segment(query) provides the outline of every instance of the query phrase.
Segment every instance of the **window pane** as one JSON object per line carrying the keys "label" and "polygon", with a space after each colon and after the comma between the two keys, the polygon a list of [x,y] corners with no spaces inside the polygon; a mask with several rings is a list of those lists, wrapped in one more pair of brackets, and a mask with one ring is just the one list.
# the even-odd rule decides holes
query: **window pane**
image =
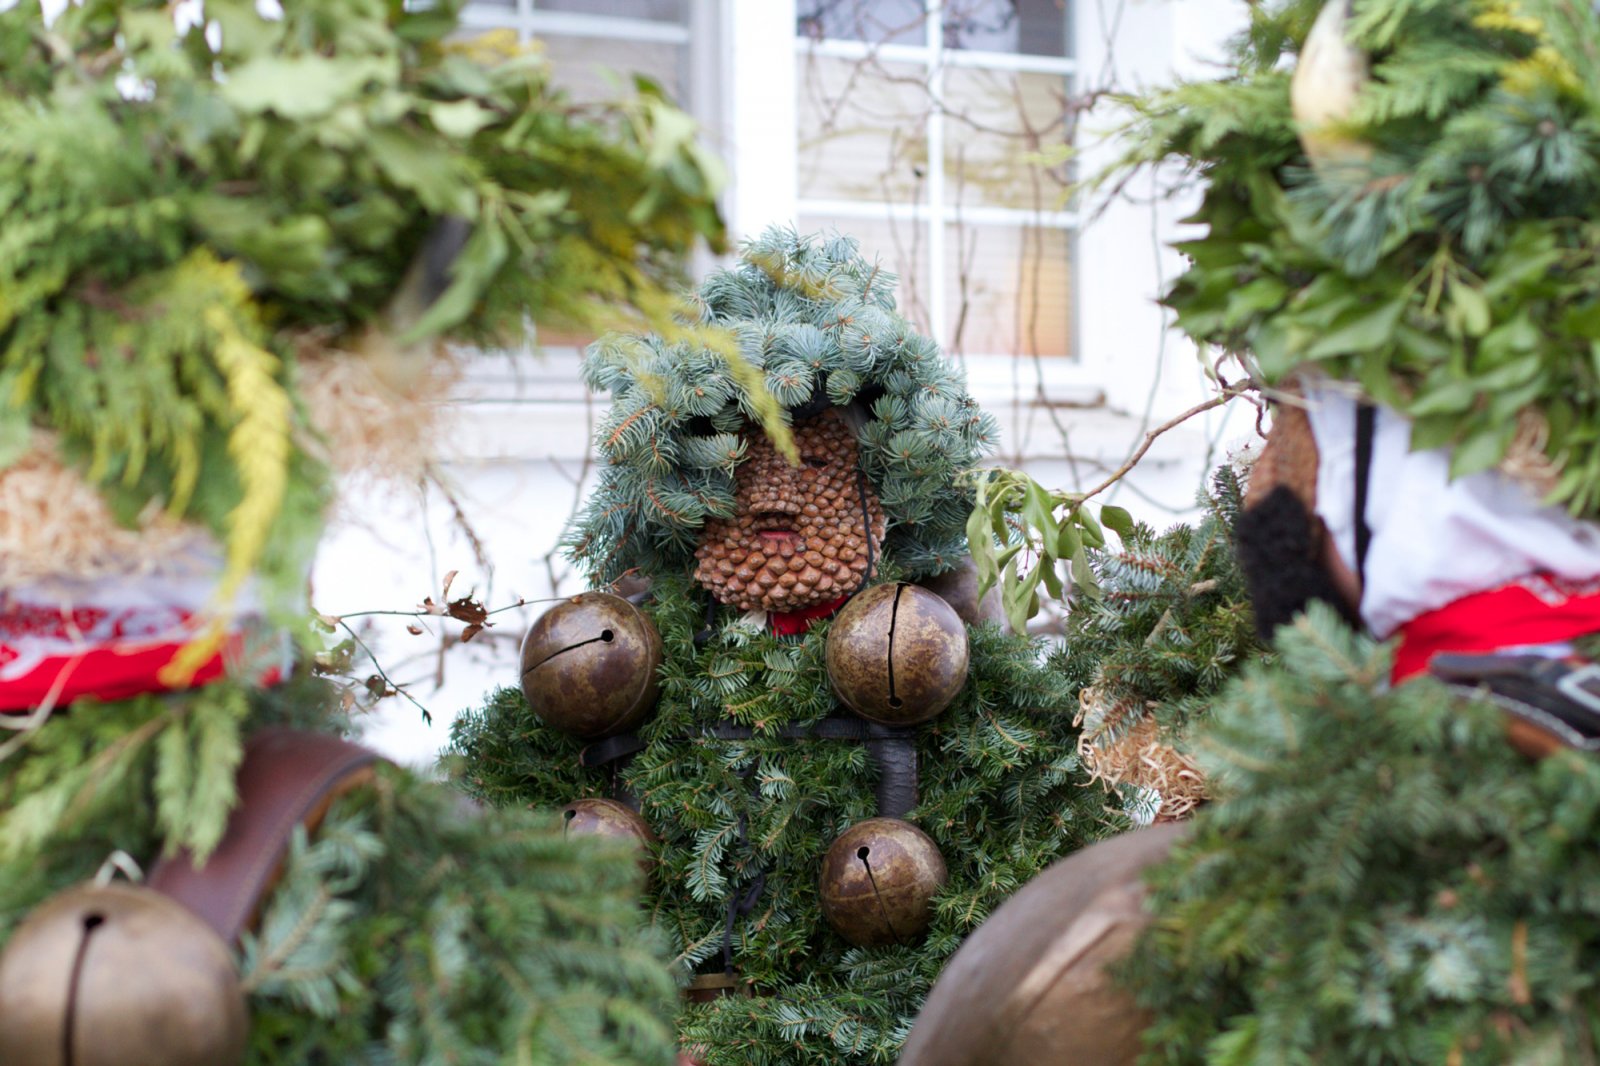
{"label": "window pane", "polygon": [[1071,231],[1031,227],[975,225],[951,225],[947,229],[945,293],[948,320],[947,349],[957,355],[1033,355],[1059,357],[1075,355],[1071,272],[1073,244]]}
{"label": "window pane", "polygon": [[1068,83],[1061,76],[950,67],[944,71],[946,203],[968,206],[987,205],[1052,211],[1063,209],[1068,171],[1065,163],[1049,169],[1027,157],[1065,143]]}
{"label": "window pane", "polygon": [[680,23],[686,21],[687,9],[686,0],[533,0],[533,7],[537,10],[566,12],[600,16],[620,17],[656,21]]}
{"label": "window pane", "polygon": [[639,73],[654,79],[672,99],[684,99],[682,71],[684,48],[677,44],[563,35],[542,37],[553,72],[555,83],[568,91],[579,101],[609,100],[633,93],[632,74]]}
{"label": "window pane", "polygon": [[1071,56],[1068,0],[948,0],[941,11],[945,47],[960,49],[1055,57]]}
{"label": "window pane", "polygon": [[803,198],[919,201],[927,174],[926,116],[931,106],[920,66],[839,59],[809,53],[801,55],[798,66],[799,164],[799,194]]}
{"label": "window pane", "polygon": [[799,232],[805,234],[835,230],[858,239],[863,257],[880,262],[883,268],[898,275],[896,294],[898,311],[920,331],[930,335],[927,293],[929,277],[926,223],[905,220],[845,218],[805,215],[799,219]]}
{"label": "window pane", "polygon": [[797,35],[812,39],[833,38],[922,46],[926,43],[923,0],[797,0]]}

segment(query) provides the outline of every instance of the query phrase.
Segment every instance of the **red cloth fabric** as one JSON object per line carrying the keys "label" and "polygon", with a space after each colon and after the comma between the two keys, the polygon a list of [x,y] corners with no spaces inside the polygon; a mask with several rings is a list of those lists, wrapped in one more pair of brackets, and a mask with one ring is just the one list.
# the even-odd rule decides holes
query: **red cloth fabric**
{"label": "red cloth fabric", "polygon": [[1555,643],[1600,631],[1600,581],[1581,584],[1560,581],[1543,575],[1533,575],[1494,589],[1471,594],[1433,611],[1426,612],[1401,626],[1391,677],[1396,684],[1424,671],[1434,655],[1445,652],[1486,653],[1519,646]]}
{"label": "red cloth fabric", "polygon": [[[160,683],[158,676],[184,645],[180,642],[127,648],[115,646],[90,648],[76,655],[49,658],[24,675],[0,683],[0,713],[31,711],[47,701],[59,707],[84,697],[112,701],[148,693],[166,691],[171,687]],[[201,666],[187,687],[198,687],[223,678],[228,658],[238,654],[243,641],[236,635],[228,638],[223,651]],[[257,679],[261,685],[273,685],[282,680],[282,670],[272,666]]]}
{"label": "red cloth fabric", "polygon": [[769,624],[774,634],[781,636],[803,634],[814,620],[833,616],[848,600],[849,596],[841,596],[836,600],[791,612],[769,612]]}
{"label": "red cloth fabric", "polygon": [[[161,604],[108,602],[65,607],[15,600],[0,603],[0,713],[31,711],[45,704],[58,707],[83,698],[114,700],[173,689],[159,674],[197,634],[201,618],[192,610]],[[288,667],[285,643],[262,630],[255,617],[236,618],[216,655],[202,665],[185,688],[213,683],[249,659],[248,668],[259,683],[267,685],[281,681]]]}

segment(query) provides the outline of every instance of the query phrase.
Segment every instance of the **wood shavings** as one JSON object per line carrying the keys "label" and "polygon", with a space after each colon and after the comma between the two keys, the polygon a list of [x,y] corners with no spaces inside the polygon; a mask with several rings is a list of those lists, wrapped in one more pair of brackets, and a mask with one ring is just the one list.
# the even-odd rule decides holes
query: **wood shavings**
{"label": "wood shavings", "polygon": [[1205,777],[1193,759],[1162,741],[1157,721],[1147,711],[1129,724],[1136,708],[1128,704],[1108,704],[1099,690],[1092,686],[1080,691],[1080,711],[1075,723],[1084,726],[1078,742],[1078,753],[1092,778],[1110,791],[1120,784],[1152,790],[1161,797],[1155,822],[1177,821],[1187,816],[1208,799]]}
{"label": "wood shavings", "polygon": [[148,508],[133,528],[119,524],[99,492],[59,459],[53,435],[36,431],[31,448],[16,462],[0,472],[0,584],[7,587],[63,575],[85,578],[151,573],[190,556],[213,566],[218,549],[214,538],[204,529],[172,519],[157,507]]}
{"label": "wood shavings", "polygon": [[297,385],[314,432],[300,442],[303,448],[341,474],[367,475],[380,478],[414,479],[422,475],[429,461],[435,458],[443,423],[444,401],[460,375],[460,365],[441,352],[427,363],[425,369],[397,389],[382,379],[368,360],[340,352],[328,352],[308,357],[303,351],[297,361]]}

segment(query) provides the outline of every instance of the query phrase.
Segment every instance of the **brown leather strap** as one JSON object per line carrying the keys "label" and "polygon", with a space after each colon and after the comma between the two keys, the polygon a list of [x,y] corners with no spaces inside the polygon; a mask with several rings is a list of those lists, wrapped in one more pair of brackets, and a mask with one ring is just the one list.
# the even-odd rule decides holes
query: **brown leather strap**
{"label": "brown leather strap", "polygon": [[214,928],[226,943],[233,944],[250,923],[278,875],[295,827],[305,825],[314,829],[336,797],[370,778],[377,754],[333,736],[282,729],[268,729],[249,739],[237,776],[238,798],[222,841],[203,866],[196,868],[186,849],[160,861],[149,877],[148,886],[182,903]]}

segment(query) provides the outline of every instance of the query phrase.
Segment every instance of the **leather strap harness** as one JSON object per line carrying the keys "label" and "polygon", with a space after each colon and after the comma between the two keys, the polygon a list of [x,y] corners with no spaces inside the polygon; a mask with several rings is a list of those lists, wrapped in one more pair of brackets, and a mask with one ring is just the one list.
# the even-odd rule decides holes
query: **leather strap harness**
{"label": "leather strap harness", "polygon": [[377,754],[334,736],[274,728],[250,737],[237,776],[238,798],[221,843],[204,864],[197,868],[186,850],[162,859],[148,877],[147,885],[186,906],[216,931],[231,946],[252,923],[279,875],[295,829],[303,825],[313,831],[339,796],[371,780]]}

